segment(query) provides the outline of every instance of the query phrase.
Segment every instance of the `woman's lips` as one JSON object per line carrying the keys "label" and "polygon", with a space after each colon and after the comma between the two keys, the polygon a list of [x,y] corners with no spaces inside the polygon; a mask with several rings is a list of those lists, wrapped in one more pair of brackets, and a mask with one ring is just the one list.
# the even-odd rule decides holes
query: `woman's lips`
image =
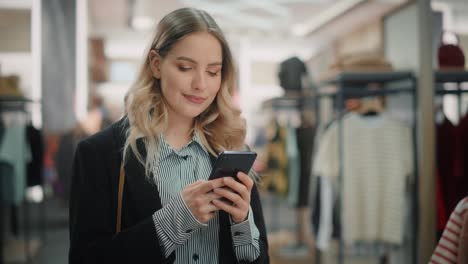
{"label": "woman's lips", "polygon": [[185,98],[191,102],[197,104],[202,104],[206,99],[202,97],[193,96],[189,95],[184,95]]}

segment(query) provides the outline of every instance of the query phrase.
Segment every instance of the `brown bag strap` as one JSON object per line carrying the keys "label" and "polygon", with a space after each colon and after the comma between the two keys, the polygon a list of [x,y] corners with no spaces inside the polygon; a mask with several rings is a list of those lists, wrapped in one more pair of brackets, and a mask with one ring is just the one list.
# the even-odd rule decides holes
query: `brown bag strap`
{"label": "brown bag strap", "polygon": [[120,172],[118,190],[118,202],[117,213],[116,230],[116,234],[118,234],[121,230],[122,207],[122,203],[124,186],[125,177],[125,173],[123,165],[121,165],[120,168]]}

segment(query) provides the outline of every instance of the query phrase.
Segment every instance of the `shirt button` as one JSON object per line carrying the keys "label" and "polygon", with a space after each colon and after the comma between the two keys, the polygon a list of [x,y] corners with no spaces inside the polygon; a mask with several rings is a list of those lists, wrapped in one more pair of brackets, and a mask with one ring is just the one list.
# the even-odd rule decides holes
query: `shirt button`
{"label": "shirt button", "polygon": [[194,261],[197,261],[199,259],[199,255],[195,253],[196,254],[192,254],[194,255],[192,256]]}

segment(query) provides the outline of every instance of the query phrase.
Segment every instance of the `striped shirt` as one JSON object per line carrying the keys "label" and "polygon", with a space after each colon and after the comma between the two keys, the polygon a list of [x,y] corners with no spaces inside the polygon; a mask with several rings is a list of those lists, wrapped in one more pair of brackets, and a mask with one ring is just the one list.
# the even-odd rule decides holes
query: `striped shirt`
{"label": "striped shirt", "polygon": [[[346,245],[352,245],[356,242],[372,242],[377,241],[392,244],[401,245],[403,241],[404,229],[403,229],[405,206],[405,179],[413,173],[412,160],[413,155],[411,130],[405,123],[395,120],[385,112],[375,117],[363,117],[354,113],[349,113],[342,119],[343,143],[343,159],[340,163],[338,123],[332,124],[322,137],[313,164],[313,173],[320,176],[327,177],[333,185],[337,185],[340,165],[342,165],[342,186],[337,190],[342,191],[342,203],[343,235]],[[328,231],[319,244],[326,246],[331,238],[331,231]],[[327,230],[332,230],[332,216],[327,216],[328,222],[323,224],[327,225]],[[327,210],[331,215],[333,210]]]}
{"label": "striped shirt", "polygon": [[[166,257],[175,251],[176,258],[175,263],[218,263],[219,235],[219,217],[218,213],[206,224],[199,222],[187,207],[180,194],[184,187],[200,179],[207,180],[210,174],[212,167],[208,152],[200,142],[199,138],[195,133],[192,140],[179,150],[174,150],[167,142],[161,134],[159,138],[160,143],[158,164],[153,170],[154,179],[158,188],[163,208],[152,214],[158,239]],[[240,260],[254,261],[260,255],[259,242],[259,232],[254,222],[253,215],[250,209],[247,221],[237,224],[231,223],[231,230],[236,258]]]}
{"label": "striped shirt", "polygon": [[467,254],[466,251],[464,253],[462,248],[461,250],[461,245],[463,242],[462,240],[461,242],[462,230],[468,228],[463,224],[466,223],[466,217],[468,217],[468,196],[461,201],[458,204],[450,216],[449,220],[431,258],[430,263],[437,264],[448,264],[467,263],[460,261],[461,253]]}

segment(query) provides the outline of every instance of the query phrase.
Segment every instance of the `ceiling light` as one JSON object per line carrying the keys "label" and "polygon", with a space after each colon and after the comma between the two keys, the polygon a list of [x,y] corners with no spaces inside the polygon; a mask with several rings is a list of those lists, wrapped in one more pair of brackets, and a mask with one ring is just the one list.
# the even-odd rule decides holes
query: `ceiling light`
{"label": "ceiling light", "polygon": [[154,26],[155,22],[155,20],[148,16],[136,16],[138,17],[133,17],[131,22],[132,26],[135,30],[141,31],[145,31],[149,30]]}
{"label": "ceiling light", "polygon": [[351,9],[361,3],[368,0],[343,0],[332,5],[326,9],[322,11],[320,11],[318,15],[309,20],[304,23],[294,25],[292,29],[293,34],[296,36],[302,37],[318,29]]}

